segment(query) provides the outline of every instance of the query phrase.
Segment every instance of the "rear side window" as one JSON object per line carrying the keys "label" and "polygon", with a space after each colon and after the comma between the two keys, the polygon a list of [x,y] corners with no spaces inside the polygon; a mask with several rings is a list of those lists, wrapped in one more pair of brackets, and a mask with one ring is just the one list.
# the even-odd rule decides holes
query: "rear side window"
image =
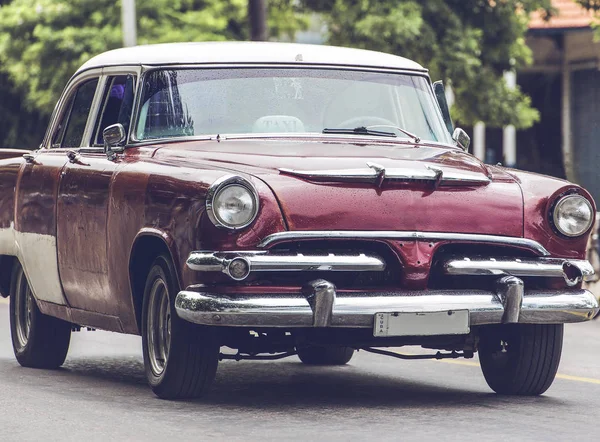
{"label": "rear side window", "polygon": [[88,81],[79,86],[72,100],[70,108],[63,116],[57,133],[63,131],[62,140],[53,140],[53,146],[58,147],[79,147],[82,141],[85,128],[98,82],[98,78]]}
{"label": "rear side window", "polygon": [[106,87],[103,94],[103,99],[101,107],[101,111],[98,116],[94,140],[94,145],[103,145],[103,130],[108,126],[119,123],[123,125],[126,133],[128,133],[134,101],[135,85],[136,76],[130,75],[121,75],[107,78]]}

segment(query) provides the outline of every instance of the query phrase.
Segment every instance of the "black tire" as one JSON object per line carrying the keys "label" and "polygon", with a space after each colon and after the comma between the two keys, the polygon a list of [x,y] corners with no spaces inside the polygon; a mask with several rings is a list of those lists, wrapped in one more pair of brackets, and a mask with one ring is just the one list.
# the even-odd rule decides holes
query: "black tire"
{"label": "black tire", "polygon": [[68,352],[71,334],[71,323],[41,313],[37,306],[22,267],[18,261],[14,266],[11,274],[10,295],[10,323],[13,349],[16,358],[21,366],[33,368],[56,369],[64,363]]}
{"label": "black tire", "polygon": [[299,358],[304,364],[311,365],[345,365],[350,361],[354,353],[354,349],[350,347],[340,346],[341,347],[309,346],[300,346],[296,348]]}
{"label": "black tire", "polygon": [[504,325],[482,327],[480,334],[479,349],[479,356],[481,368],[488,385],[497,393],[508,395],[539,395],[543,393],[551,386],[557,372],[561,357],[563,338],[563,324],[508,324]]}
{"label": "black tire", "polygon": [[[153,263],[148,274],[144,291],[142,318],[142,334],[144,365],[149,385],[157,396],[164,399],[176,399],[195,398],[204,394],[214,380],[218,363],[219,348],[213,332],[210,328],[197,326],[179,318],[175,310],[174,303],[175,297],[179,290],[179,286],[171,259],[167,256],[161,255]],[[164,300],[165,292],[169,300],[158,303],[159,296]],[[161,330],[166,330],[164,334],[160,334],[160,324],[166,324]],[[161,344],[156,344],[162,336],[166,337]],[[165,309],[160,311],[155,308],[160,305]],[[166,319],[162,321],[157,319],[166,315]],[[161,353],[161,348],[166,348],[166,353]],[[156,290],[160,290],[163,294],[159,294]],[[150,345],[151,341],[156,345]],[[165,358],[160,357],[166,354]]]}

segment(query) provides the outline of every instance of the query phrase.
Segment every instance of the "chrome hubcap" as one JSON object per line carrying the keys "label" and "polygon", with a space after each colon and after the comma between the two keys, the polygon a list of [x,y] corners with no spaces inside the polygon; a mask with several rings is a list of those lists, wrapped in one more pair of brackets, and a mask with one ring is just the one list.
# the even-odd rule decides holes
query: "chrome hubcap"
{"label": "chrome hubcap", "polygon": [[27,345],[30,336],[33,308],[33,296],[23,271],[21,270],[17,278],[15,303],[16,335],[21,349]]}
{"label": "chrome hubcap", "polygon": [[155,376],[161,376],[165,369],[167,362],[170,348],[171,336],[171,312],[169,302],[168,290],[164,281],[159,277],[153,285],[149,295],[148,313],[148,318],[146,334],[148,345],[148,353],[150,365]]}

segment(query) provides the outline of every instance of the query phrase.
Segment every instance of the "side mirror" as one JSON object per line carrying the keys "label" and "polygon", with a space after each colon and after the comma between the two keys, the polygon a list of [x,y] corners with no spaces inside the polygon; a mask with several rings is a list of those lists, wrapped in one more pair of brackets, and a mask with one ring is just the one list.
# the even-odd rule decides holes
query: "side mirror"
{"label": "side mirror", "polygon": [[452,137],[458,146],[466,152],[467,152],[470,145],[470,141],[471,141],[469,136],[464,130],[460,128],[456,128],[453,133]]}
{"label": "side mirror", "polygon": [[433,89],[445,123],[448,133],[452,134],[454,129],[445,92],[445,89],[442,81],[437,81],[433,83]]}
{"label": "side mirror", "polygon": [[123,125],[119,123],[106,127],[103,131],[103,136],[105,151],[109,160],[113,161],[116,157],[116,154],[124,150],[123,144],[125,143],[126,137],[126,133]]}
{"label": "side mirror", "polygon": [[103,138],[105,146],[112,148],[115,147],[122,147],[122,144],[125,142],[126,136],[125,130],[122,124],[118,123],[106,127],[103,131]]}

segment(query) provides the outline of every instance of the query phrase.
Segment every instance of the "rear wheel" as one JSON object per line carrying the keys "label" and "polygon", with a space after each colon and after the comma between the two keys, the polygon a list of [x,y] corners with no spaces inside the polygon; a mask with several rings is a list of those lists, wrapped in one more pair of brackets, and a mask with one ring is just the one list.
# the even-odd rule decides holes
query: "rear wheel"
{"label": "rear wheel", "polygon": [[142,316],[142,335],[145,370],[149,384],[157,396],[166,399],[178,399],[199,397],[206,391],[214,379],[218,363],[219,347],[211,329],[194,325],[179,318],[173,305],[178,289],[177,279],[170,258],[161,255],[153,263],[147,277],[144,293]]}
{"label": "rear wheel", "polygon": [[354,348],[343,346],[336,347],[322,346],[299,346],[297,349],[298,356],[304,364],[313,365],[345,365],[350,361],[354,353]]}
{"label": "rear wheel", "polygon": [[38,309],[28,282],[21,265],[17,262],[13,268],[11,277],[10,296],[10,324],[14,354],[19,364],[25,367],[52,369],[60,367],[65,361],[70,343],[71,329],[71,324],[62,320],[42,314]]}
{"label": "rear wheel", "polygon": [[548,389],[554,380],[559,364],[562,350],[563,334],[563,324],[508,324],[504,325],[482,327],[480,334],[479,351],[479,356],[481,368],[488,385],[497,393],[511,395],[540,395]]}

